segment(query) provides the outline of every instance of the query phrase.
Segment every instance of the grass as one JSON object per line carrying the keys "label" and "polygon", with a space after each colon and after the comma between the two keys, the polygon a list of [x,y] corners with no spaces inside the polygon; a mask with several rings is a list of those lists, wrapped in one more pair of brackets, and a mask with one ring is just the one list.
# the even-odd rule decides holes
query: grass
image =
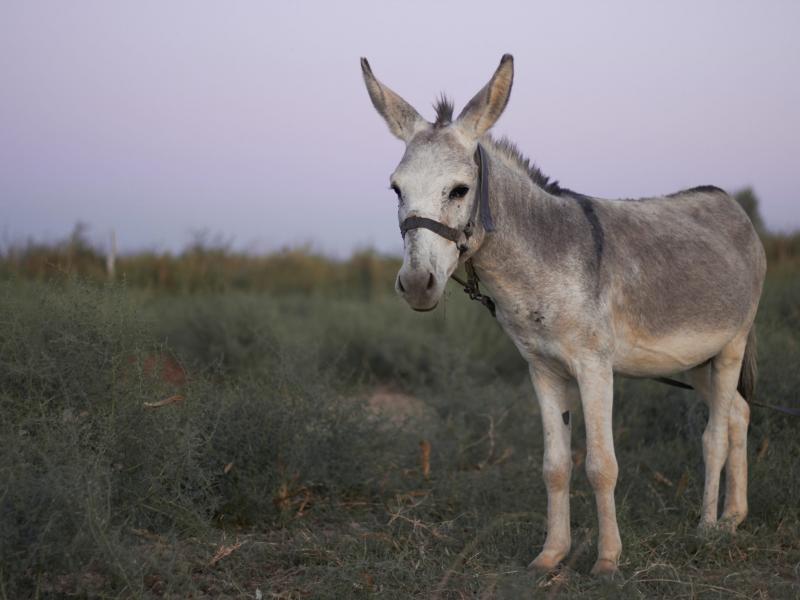
{"label": "grass", "polygon": [[[506,598],[539,597],[787,598],[800,596],[800,423],[755,407],[749,436],[751,513],[736,536],[697,537],[703,471],[700,438],[707,411],[690,393],[645,381],[618,381],[614,420],[620,475],[616,496],[624,547],[620,581],[608,583],[588,576],[597,543],[594,500],[583,470],[583,425],[576,415],[572,501],[573,551],[557,576],[538,577],[525,569],[544,540],[546,499],[541,478],[542,430],[525,363],[486,311],[454,289],[443,310],[419,316],[391,296],[326,293],[275,293],[226,287],[187,294],[161,293],[145,286],[87,283],[68,277],[32,282],[10,275],[0,287],[0,598],[40,597],[301,598]],[[800,271],[790,263],[770,272],[758,320],[761,401],[797,406],[800,378]]]}

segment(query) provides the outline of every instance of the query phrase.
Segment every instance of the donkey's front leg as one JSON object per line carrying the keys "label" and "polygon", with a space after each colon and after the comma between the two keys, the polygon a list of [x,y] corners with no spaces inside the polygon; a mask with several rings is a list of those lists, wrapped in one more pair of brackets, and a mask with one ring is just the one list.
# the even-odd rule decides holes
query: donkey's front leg
{"label": "donkey's front leg", "polygon": [[570,522],[569,489],[572,465],[570,444],[571,438],[570,401],[567,381],[543,369],[538,370],[531,367],[530,374],[541,410],[543,429],[544,447],[543,476],[548,496],[547,513],[547,533],[543,549],[529,567],[541,571],[551,571],[562,561],[569,551],[571,543]]}
{"label": "donkey's front leg", "polygon": [[577,376],[586,429],[587,443],[586,472],[595,494],[599,528],[598,549],[598,558],[592,570],[593,575],[611,575],[617,571],[617,564],[622,548],[616,517],[614,492],[618,474],[618,467],[614,450],[612,422],[613,388],[613,374],[611,366],[597,362],[581,365]]}

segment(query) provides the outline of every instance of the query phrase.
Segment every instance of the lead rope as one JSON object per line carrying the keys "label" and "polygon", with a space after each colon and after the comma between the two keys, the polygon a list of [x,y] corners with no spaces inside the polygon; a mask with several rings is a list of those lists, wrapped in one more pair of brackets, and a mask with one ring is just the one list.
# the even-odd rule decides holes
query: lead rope
{"label": "lead rope", "polygon": [[462,286],[464,292],[468,294],[469,298],[477,301],[484,305],[489,311],[492,316],[496,318],[496,307],[493,299],[489,296],[481,293],[479,285],[479,279],[475,270],[471,258],[464,262],[467,275],[466,282],[454,274],[450,277]]}
{"label": "lead rope", "polygon": [[[762,403],[752,399],[746,399],[746,402],[751,405],[769,409],[789,416],[800,417],[800,408],[791,407],[780,405],[774,405]],[[694,390],[693,386],[678,380],[666,377],[654,377],[653,380],[676,387],[689,390]]]}

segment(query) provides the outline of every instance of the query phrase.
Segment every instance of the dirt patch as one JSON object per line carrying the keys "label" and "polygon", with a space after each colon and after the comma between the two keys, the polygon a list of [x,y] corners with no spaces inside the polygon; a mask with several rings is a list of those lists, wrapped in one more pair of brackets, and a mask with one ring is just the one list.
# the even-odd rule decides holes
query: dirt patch
{"label": "dirt patch", "polygon": [[435,410],[418,398],[386,387],[380,387],[373,391],[367,400],[368,411],[378,420],[395,427],[402,427],[408,425],[417,425],[434,421],[437,417]]}

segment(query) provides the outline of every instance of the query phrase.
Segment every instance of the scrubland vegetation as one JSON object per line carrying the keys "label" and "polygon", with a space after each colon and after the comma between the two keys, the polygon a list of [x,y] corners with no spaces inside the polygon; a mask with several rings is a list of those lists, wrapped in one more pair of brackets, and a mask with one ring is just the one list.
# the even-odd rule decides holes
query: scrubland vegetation
{"label": "scrubland vegetation", "polygon": [[[390,291],[398,260],[364,252],[336,262],[303,250],[256,257],[197,243],[178,255],[137,254],[118,258],[113,281],[106,274],[105,258],[78,232],[63,243],[22,245],[5,250],[0,261],[0,598],[117,597],[221,598],[607,598],[790,598],[800,596],[800,421],[754,407],[750,434],[750,514],[737,535],[696,535],[703,478],[701,440],[707,410],[691,393],[646,381],[619,380],[615,404],[615,425],[620,475],[616,496],[624,547],[620,581],[604,582],[588,576],[597,543],[594,500],[583,470],[583,430],[577,415],[572,498],[573,552],[559,574],[540,577],[525,570],[544,540],[546,499],[541,477],[541,426],[525,363],[487,312],[453,285],[442,308],[425,316],[411,312]],[[771,267],[758,319],[761,402],[800,405],[800,236],[765,236]]]}

